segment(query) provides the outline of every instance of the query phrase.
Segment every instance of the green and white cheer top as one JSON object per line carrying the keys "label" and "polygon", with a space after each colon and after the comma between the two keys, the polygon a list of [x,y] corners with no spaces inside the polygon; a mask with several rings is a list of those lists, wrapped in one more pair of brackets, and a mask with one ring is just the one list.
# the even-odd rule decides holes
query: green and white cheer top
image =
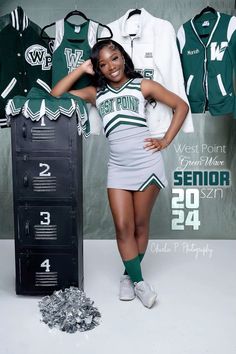
{"label": "green and white cheer top", "polygon": [[141,91],[141,85],[142,77],[129,80],[125,83],[119,89],[115,89],[108,84],[103,90],[98,91],[96,101],[96,105],[102,120],[105,133],[109,143],[110,152],[108,165],[107,188],[114,188],[137,191],[143,191],[152,184],[156,185],[160,189],[165,187],[167,183],[161,152],[152,153],[154,152],[144,149],[145,142],[145,138],[150,137],[150,133],[147,125],[146,116],[146,100]]}

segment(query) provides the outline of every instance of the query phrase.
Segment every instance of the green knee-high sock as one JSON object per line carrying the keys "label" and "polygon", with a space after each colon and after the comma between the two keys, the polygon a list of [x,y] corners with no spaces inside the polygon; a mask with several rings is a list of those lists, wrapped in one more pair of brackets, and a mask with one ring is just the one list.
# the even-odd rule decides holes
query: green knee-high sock
{"label": "green knee-high sock", "polygon": [[139,255],[134,258],[126,261],[123,260],[124,265],[126,270],[132,281],[133,282],[138,282],[143,280],[142,275],[140,264],[140,260]]}
{"label": "green knee-high sock", "polygon": [[[141,253],[137,256],[139,256],[140,264],[143,258],[145,253]],[[125,268],[124,275],[128,275],[127,271],[126,270]]]}

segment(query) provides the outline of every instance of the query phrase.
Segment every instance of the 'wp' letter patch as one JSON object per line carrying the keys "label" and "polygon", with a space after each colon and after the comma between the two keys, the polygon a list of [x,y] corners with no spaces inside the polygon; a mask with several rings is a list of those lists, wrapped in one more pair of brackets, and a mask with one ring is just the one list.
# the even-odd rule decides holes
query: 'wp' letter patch
{"label": "'wp' letter patch", "polygon": [[52,61],[51,55],[48,52],[46,48],[40,45],[36,44],[31,46],[25,51],[25,60],[32,66],[42,65],[42,70],[49,70],[51,69]]}

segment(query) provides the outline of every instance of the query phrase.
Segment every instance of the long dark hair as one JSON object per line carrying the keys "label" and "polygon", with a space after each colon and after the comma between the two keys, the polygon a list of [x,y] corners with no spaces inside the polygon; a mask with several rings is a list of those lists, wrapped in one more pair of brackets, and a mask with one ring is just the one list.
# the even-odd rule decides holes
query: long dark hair
{"label": "long dark hair", "polygon": [[121,45],[113,40],[109,39],[105,40],[98,41],[94,46],[93,46],[91,54],[91,61],[93,65],[93,69],[95,73],[94,77],[93,75],[93,80],[94,86],[99,87],[101,90],[105,87],[107,82],[105,78],[102,74],[99,67],[99,56],[100,50],[104,48],[105,47],[109,47],[114,50],[119,50],[123,57],[124,57],[125,63],[124,74],[129,78],[141,78],[142,76],[141,74],[135,71],[134,66],[132,60],[128,54]]}

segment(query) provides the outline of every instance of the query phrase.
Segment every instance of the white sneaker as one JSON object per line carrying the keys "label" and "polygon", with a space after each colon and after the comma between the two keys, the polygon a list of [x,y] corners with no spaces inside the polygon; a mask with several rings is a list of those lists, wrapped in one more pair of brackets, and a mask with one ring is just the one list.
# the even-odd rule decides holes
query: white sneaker
{"label": "white sneaker", "polygon": [[134,285],[129,276],[130,275],[122,275],[120,280],[120,284],[119,299],[125,301],[132,300],[135,298]]}
{"label": "white sneaker", "polygon": [[144,306],[148,307],[146,308],[151,308],[155,302],[157,295],[155,291],[151,288],[149,284],[144,281],[139,281],[141,282],[135,283],[134,287],[134,291],[137,297],[140,299]]}

